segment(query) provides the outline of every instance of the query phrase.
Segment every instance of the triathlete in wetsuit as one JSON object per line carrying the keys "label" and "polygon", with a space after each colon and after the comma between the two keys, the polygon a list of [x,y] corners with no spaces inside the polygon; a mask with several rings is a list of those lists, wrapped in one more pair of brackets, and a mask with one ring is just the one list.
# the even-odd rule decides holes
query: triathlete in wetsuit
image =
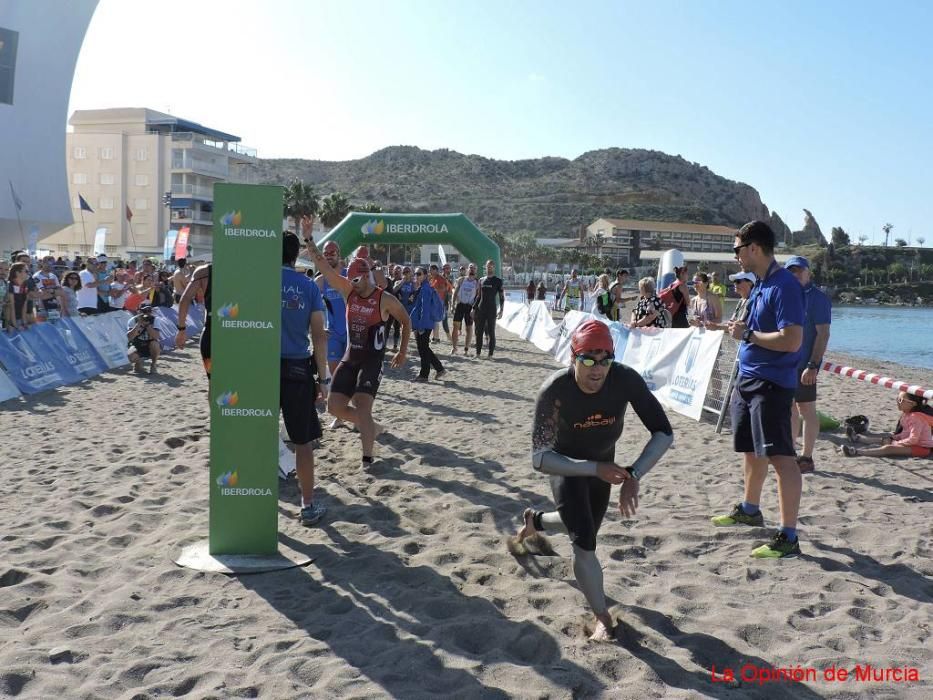
{"label": "triathlete in wetsuit", "polygon": [[340,292],[346,300],[347,349],[334,374],[328,404],[328,411],[337,418],[354,423],[359,429],[362,445],[362,460],[364,468],[373,462],[373,446],[377,428],[372,416],[372,408],[381,379],[386,340],[386,322],[390,316],[398,319],[402,325],[401,350],[392,358],[391,365],[395,369],[404,365],[411,331],[410,318],[400,302],[377,286],[368,261],[363,258],[354,259],[348,269],[347,277],[342,277],[326,260],[311,238],[311,217],[302,217],[301,226],[309,256],[313,260],[326,281]]}
{"label": "triathlete in wetsuit", "polygon": [[[491,260],[487,260],[485,265],[486,275],[480,282],[480,292],[474,305],[476,328],[476,357],[480,357],[483,347],[483,335],[488,335],[488,356],[492,358],[496,345],[495,328],[497,319],[501,319],[504,308],[503,281],[495,275],[495,263]],[[498,300],[498,313],[497,310],[497,298]]]}
{"label": "triathlete in wetsuit", "polygon": [[[519,544],[536,531],[566,531],[572,539],[574,572],[581,589],[598,620],[591,639],[605,641],[613,637],[613,622],[605,600],[601,567],[595,554],[596,536],[608,506],[612,484],[623,484],[618,501],[623,517],[633,517],[638,501],[639,481],[657,462],[673,442],[672,428],[659,402],[650,392],[641,376],[632,368],[613,362],[613,342],[608,326],[594,319],[580,325],[571,337],[572,365],[556,372],[540,388],[536,404],[532,435],[532,462],[535,469],[549,475],[557,510],[548,513],[529,509],[524,512],[524,525],[516,539]],[[615,446],[622,433],[624,416],[629,402],[651,435],[640,455],[628,468],[615,462]]]}
{"label": "triathlete in wetsuit", "polygon": [[191,303],[196,300],[199,293],[204,298],[205,312],[204,327],[200,337],[200,351],[206,375],[210,379],[211,371],[211,316],[212,292],[211,288],[212,264],[207,264],[197,268],[179,300],[176,342],[176,347],[182,348],[186,341],[186,323],[188,310]]}

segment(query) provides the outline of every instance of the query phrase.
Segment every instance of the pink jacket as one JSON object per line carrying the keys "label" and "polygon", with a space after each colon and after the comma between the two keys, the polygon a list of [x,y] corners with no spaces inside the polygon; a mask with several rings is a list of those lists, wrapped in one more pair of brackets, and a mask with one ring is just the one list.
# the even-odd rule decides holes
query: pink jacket
{"label": "pink jacket", "polygon": [[925,416],[919,412],[912,412],[903,415],[900,420],[901,431],[894,435],[892,444],[907,446],[918,446],[922,447],[933,448],[933,431],[930,424]]}

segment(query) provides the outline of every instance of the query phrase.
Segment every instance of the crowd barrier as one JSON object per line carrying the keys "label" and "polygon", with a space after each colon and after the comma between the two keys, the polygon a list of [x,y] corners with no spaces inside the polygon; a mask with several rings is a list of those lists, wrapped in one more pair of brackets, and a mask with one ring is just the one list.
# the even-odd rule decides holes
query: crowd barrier
{"label": "crowd barrier", "polygon": [[[94,316],[66,317],[58,320],[36,324],[24,330],[11,333],[0,333],[0,402],[78,382],[129,363],[127,333],[134,317],[127,311],[114,311]],[[175,337],[177,333],[177,308],[157,307],[153,309],[155,326],[160,332],[160,346],[164,352],[171,352],[175,347]],[[204,308],[192,304],[186,321],[188,338],[195,337],[202,330],[205,318]]]}
{"label": "crowd barrier", "polygon": [[[725,410],[727,387],[734,362],[734,343],[726,346],[727,353],[733,352],[730,358],[720,353],[725,333],[697,328],[683,329],[629,328],[618,322],[611,322],[601,315],[574,311],[569,311],[561,321],[554,321],[545,302],[520,303],[507,301],[499,325],[552,355],[562,365],[570,362],[570,338],[575,328],[584,321],[593,318],[607,324],[614,339],[616,359],[639,372],[652,392],[664,406],[698,421],[705,409],[721,414]],[[712,384],[716,394],[711,404],[707,393]]]}

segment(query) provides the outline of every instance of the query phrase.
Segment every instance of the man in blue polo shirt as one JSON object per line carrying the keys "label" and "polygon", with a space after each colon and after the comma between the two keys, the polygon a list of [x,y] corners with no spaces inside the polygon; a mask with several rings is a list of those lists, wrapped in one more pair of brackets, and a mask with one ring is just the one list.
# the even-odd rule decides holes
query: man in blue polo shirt
{"label": "man in blue polo shirt", "polygon": [[812,283],[808,259],[801,256],[793,256],[785,262],[784,267],[794,275],[803,288],[806,317],[802,344],[799,353],[797,367],[798,384],[795,395],[792,418],[792,431],[795,443],[802,426],[803,444],[802,453],[797,459],[801,474],[814,471],[813,451],[819,428],[819,419],[816,408],[817,392],[817,377],[830,336],[831,314],[832,303],[828,296]]}
{"label": "man in blue polo shirt", "polygon": [[775,236],[769,226],[760,220],[743,225],[736,235],[734,246],[735,255],[744,272],[753,272],[759,279],[748,300],[747,320],[730,322],[728,332],[741,343],[739,354],[739,374],[731,400],[731,408],[735,451],[744,454],[745,482],[744,501],[736,505],[731,513],[711,518],[715,526],[748,525],[762,527],[765,521],[759,508],[760,498],[769,463],[773,465],[777,475],[781,524],[770,542],[753,550],[752,555],[758,558],[778,558],[800,554],[796,528],[801,491],[801,479],[791,429],[791,409],[798,382],[797,367],[805,317],[802,288],[796,278],[774,259]]}
{"label": "man in blue polo shirt", "polygon": [[[314,282],[294,269],[300,248],[299,237],[287,232],[283,237],[281,285],[281,334],[280,405],[287,433],[296,450],[296,468],[301,494],[301,507],[300,518],[302,525],[311,526],[320,521],[327,510],[320,504],[313,501],[314,473],[313,443],[323,435],[314,402],[325,399],[330,378],[326,378],[327,339],[324,322],[325,308],[320,290]],[[315,383],[315,364],[317,376],[323,378]]]}

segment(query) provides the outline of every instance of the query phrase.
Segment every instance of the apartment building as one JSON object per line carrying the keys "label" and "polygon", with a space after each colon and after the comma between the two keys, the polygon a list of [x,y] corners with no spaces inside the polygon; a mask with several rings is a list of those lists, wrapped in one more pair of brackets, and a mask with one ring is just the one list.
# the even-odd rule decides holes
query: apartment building
{"label": "apartment building", "polygon": [[685,251],[708,252],[731,252],[736,231],[735,227],[622,219],[600,218],[586,227],[586,237],[591,241],[599,239],[602,252],[623,263],[637,264],[641,251],[676,248]]}
{"label": "apartment building", "polygon": [[[145,108],[122,108],[116,109],[76,111],[69,121],[73,129],[66,137],[66,158],[70,198],[75,223],[42,241],[42,247],[60,253],[87,255],[92,252],[95,233],[99,228],[107,228],[107,255],[135,257],[162,255],[165,237],[170,230],[189,229],[189,244],[196,255],[210,252],[213,217],[213,185],[219,182],[253,182],[257,155],[255,150],[242,146],[239,137],[197,123]],[[82,211],[79,196],[83,198],[94,212]]]}

